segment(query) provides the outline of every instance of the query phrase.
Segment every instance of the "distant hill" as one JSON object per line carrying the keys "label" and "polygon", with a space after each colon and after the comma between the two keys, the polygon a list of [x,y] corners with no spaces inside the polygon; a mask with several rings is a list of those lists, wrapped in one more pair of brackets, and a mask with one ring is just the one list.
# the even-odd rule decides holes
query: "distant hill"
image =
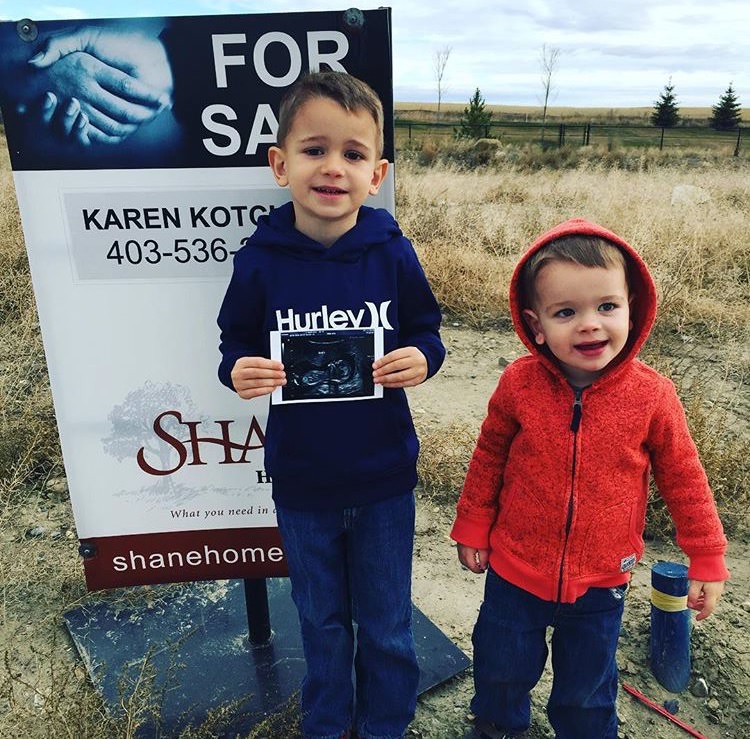
{"label": "distant hill", "polygon": [[[654,107],[626,107],[618,108],[549,106],[547,112],[548,121],[575,122],[579,123],[590,122],[648,123]],[[511,106],[487,104],[485,109],[491,111],[495,120],[540,122],[542,115],[542,106]],[[419,102],[395,102],[395,112],[398,117],[411,120],[435,121],[438,104]],[[711,107],[680,107],[680,115],[685,122],[698,123],[706,123],[711,115]],[[459,120],[467,104],[459,103],[441,103],[440,119],[447,122]],[[743,112],[743,123],[750,122],[750,111]]]}

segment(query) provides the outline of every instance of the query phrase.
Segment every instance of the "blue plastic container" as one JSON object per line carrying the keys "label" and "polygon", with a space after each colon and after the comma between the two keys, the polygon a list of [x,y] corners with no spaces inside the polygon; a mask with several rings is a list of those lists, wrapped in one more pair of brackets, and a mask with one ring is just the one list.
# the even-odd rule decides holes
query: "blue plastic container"
{"label": "blue plastic container", "polygon": [[679,563],[662,561],[654,564],[651,570],[651,631],[650,660],[652,672],[661,685],[671,692],[679,693],[686,689],[689,683],[691,668],[690,639],[691,619],[687,604],[688,583],[687,566]]}

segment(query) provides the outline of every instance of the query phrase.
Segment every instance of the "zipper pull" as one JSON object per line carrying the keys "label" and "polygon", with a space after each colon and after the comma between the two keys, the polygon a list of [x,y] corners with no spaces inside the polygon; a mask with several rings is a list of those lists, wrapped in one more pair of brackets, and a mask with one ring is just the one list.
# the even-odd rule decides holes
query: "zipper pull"
{"label": "zipper pull", "polygon": [[575,397],[573,407],[573,413],[571,423],[570,430],[576,433],[579,428],[582,415],[582,396],[583,388],[574,388],[575,392]]}

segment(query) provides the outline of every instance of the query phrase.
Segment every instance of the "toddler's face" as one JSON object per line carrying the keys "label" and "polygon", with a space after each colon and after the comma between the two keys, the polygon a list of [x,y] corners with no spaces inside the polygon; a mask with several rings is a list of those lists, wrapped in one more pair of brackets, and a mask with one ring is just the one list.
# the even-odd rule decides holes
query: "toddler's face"
{"label": "toddler's face", "polygon": [[536,276],[534,308],[524,310],[525,317],[534,334],[535,342],[540,345],[546,344],[559,361],[566,376],[573,385],[584,386],[591,384],[625,347],[632,324],[630,320],[629,293],[623,267],[587,267],[570,262],[555,260],[544,265]]}

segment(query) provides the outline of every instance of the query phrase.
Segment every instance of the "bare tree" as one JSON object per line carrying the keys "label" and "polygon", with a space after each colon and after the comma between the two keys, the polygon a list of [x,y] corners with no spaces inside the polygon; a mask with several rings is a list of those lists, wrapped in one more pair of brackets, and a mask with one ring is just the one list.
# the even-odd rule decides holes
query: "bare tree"
{"label": "bare tree", "polygon": [[543,87],[543,107],[542,130],[542,144],[544,141],[545,129],[548,105],[553,89],[553,79],[558,67],[561,51],[558,47],[549,47],[543,43],[540,56],[540,62],[542,73],[541,79]]}
{"label": "bare tree", "polygon": [[444,93],[443,80],[445,69],[452,49],[449,45],[435,51],[434,64],[434,69],[437,86],[437,120],[439,121],[440,117],[440,113],[443,91]]}

